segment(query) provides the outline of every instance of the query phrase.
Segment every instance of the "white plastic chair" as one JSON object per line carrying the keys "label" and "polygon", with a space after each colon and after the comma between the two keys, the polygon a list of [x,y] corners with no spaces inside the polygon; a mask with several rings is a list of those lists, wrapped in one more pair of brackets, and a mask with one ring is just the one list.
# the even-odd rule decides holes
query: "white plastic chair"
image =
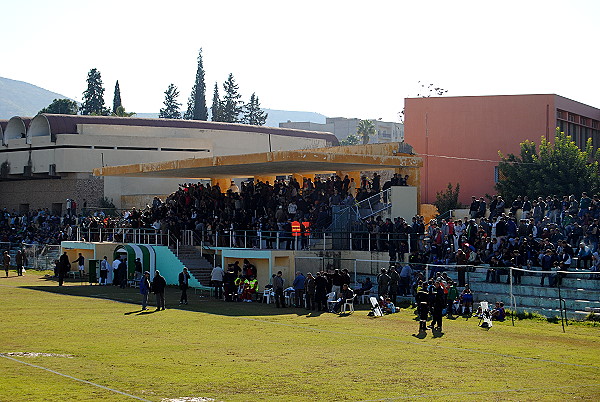
{"label": "white plastic chair", "polygon": [[340,312],[345,313],[349,312],[352,313],[354,312],[354,308],[353,304],[355,297],[354,295],[353,297],[349,299],[345,299],[345,301]]}
{"label": "white plastic chair", "polygon": [[372,290],[368,290],[370,291],[364,293],[361,295],[360,296],[360,300],[361,304],[368,304],[369,300],[369,299],[371,295]]}
{"label": "white plastic chair", "polygon": [[333,308],[336,302],[337,302],[336,297],[336,292],[331,292],[327,294],[327,308],[329,312],[333,311]]}

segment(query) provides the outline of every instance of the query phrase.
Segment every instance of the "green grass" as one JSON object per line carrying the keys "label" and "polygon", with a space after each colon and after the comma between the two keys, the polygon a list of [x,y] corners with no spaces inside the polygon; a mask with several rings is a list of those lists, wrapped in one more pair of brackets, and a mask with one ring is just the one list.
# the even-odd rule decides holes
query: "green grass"
{"label": "green grass", "polygon": [[[74,357],[14,357],[19,360],[124,392],[151,401],[180,397],[206,397],[227,401],[272,400],[380,400],[384,399],[453,400],[557,400],[570,399],[597,400],[600,393],[600,327],[581,325],[569,326],[564,334],[560,325],[533,320],[497,323],[489,330],[478,328],[478,318],[444,320],[444,333],[433,338],[430,331],[425,338],[414,337],[418,324],[410,307],[394,315],[378,318],[368,317],[366,309],[345,317],[329,314],[308,314],[302,309],[277,309],[272,305],[218,302],[190,294],[190,305],[179,309],[177,289],[167,290],[167,311],[140,314],[138,290],[84,285],[74,282],[60,288],[53,282],[30,270],[25,277],[0,278],[0,298],[2,309],[0,332],[0,353],[29,352],[68,354]],[[135,400],[129,397],[0,357],[0,401]]]}

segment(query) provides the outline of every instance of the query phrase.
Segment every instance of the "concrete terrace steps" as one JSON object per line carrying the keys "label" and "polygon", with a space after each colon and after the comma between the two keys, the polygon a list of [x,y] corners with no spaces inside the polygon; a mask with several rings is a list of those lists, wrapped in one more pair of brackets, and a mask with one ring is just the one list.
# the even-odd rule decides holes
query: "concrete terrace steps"
{"label": "concrete terrace steps", "polygon": [[[541,274],[534,275],[524,275],[520,285],[513,285],[513,292],[518,312],[536,312],[549,317],[560,316],[560,306],[557,288],[548,287],[548,280],[545,280],[546,287],[540,286]],[[565,301],[568,318],[581,320],[591,312],[600,309],[600,280],[589,280],[589,273],[581,276],[563,278],[561,289],[561,295]],[[473,291],[475,301],[479,302],[485,300],[491,303],[498,301],[503,301],[506,307],[510,307],[510,285],[506,283],[509,275],[500,275],[501,283],[491,283],[485,282],[487,267],[479,267],[476,271],[469,273],[469,282]]]}
{"label": "concrete terrace steps", "polygon": [[[213,267],[210,262],[203,257],[199,247],[191,246],[180,246],[178,258],[188,269],[191,275],[197,279],[202,285],[207,286],[209,285]],[[175,253],[175,250],[171,250]]]}

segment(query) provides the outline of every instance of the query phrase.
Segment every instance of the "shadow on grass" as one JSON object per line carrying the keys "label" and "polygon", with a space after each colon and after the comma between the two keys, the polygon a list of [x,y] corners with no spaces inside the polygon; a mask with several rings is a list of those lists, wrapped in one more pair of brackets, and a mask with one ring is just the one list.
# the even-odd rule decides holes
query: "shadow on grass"
{"label": "shadow on grass", "polygon": [[[272,316],[291,315],[304,316],[308,318],[319,316],[326,312],[318,311],[310,311],[303,308],[295,308],[277,309],[274,305],[257,302],[250,303],[228,302],[211,298],[188,293],[189,305],[179,305],[180,291],[173,285],[166,288],[165,296],[167,309],[176,310],[183,310],[227,316]],[[111,300],[123,303],[129,303],[133,305],[141,305],[141,296],[138,289],[132,288],[122,289],[116,286],[84,285],[79,285],[79,282],[70,282],[61,287],[57,285],[27,286],[21,286],[21,288],[44,292],[77,297],[83,297],[106,300]],[[123,314],[135,316],[150,314],[154,312],[155,298],[151,293],[149,300],[150,310],[142,312],[141,308],[132,311],[131,308]],[[369,309],[363,309],[358,305],[355,313],[367,313]]]}

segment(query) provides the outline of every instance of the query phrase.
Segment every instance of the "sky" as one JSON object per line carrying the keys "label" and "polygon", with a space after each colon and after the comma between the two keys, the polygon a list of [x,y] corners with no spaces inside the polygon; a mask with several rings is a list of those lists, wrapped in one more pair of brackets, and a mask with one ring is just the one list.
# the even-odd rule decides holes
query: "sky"
{"label": "sky", "polygon": [[600,0],[442,1],[336,1],[215,1],[59,0],[4,0],[0,5],[0,76],[27,82],[81,101],[88,70],[99,68],[106,89],[105,102],[111,106],[115,81],[119,81],[123,104],[128,112],[157,113],[162,106],[165,91],[171,82],[181,90],[179,100],[185,107],[195,76],[198,50],[202,48],[209,107],[212,100],[213,87],[218,81],[220,90],[229,73],[233,73],[245,102],[254,91],[264,108],[317,112],[330,117],[351,117],[398,121],[405,97],[414,97],[421,93],[419,82],[447,89],[446,96],[554,93],[600,108],[599,72]]}

